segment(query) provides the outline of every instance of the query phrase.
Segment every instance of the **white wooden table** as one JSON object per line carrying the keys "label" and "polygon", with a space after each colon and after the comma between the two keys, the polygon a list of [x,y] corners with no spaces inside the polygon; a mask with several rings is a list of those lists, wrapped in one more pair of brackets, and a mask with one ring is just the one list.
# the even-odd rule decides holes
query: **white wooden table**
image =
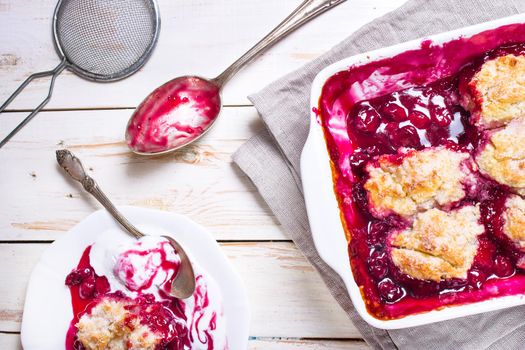
{"label": "white wooden table", "polygon": [[[133,76],[117,83],[99,84],[86,81],[65,70],[57,80],[53,98],[46,108],[0,151],[0,338],[0,349],[20,349],[19,335],[26,285],[32,268],[47,245],[100,206],[62,175],[55,164],[54,150],[64,146],[75,152],[100,184],[117,203],[154,208],[183,214],[208,228],[218,240],[245,282],[252,306],[250,349],[361,349],[366,347],[359,334],[333,299],[317,274],[293,245],[251,183],[232,163],[230,156],[238,147],[263,127],[246,96],[326,51],[367,22],[399,6],[404,0],[350,0],[310,23],[292,35],[235,77],[225,88],[223,98],[225,105],[222,117],[213,130],[198,143],[172,155],[150,159],[131,155],[123,141],[124,126],[134,107],[154,88],[174,76],[189,73],[213,77],[265,34],[298,4],[301,0],[159,0],[162,19],[161,35],[153,56],[143,69]],[[51,19],[56,0],[0,0],[0,100],[4,101],[29,73],[50,69],[58,63],[51,36]],[[0,118],[0,137],[6,134],[47,92],[48,80],[38,80],[25,91]]]}

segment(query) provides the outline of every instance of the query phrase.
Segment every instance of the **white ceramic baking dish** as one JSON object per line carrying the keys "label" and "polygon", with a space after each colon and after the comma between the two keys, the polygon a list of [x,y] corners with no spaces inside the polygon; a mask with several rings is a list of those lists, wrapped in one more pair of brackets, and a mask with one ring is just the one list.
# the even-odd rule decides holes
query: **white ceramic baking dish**
{"label": "white ceramic baking dish", "polygon": [[452,306],[439,310],[417,314],[394,320],[381,320],[368,313],[360,291],[353,277],[349,261],[348,246],[335,193],[329,156],[326,145],[322,127],[317,119],[316,111],[324,84],[331,76],[352,66],[356,66],[386,58],[395,56],[406,51],[419,49],[424,41],[431,40],[433,44],[439,45],[458,38],[468,38],[479,33],[513,23],[525,23],[525,14],[513,16],[412,41],[350,57],[335,63],[322,70],[316,77],[313,83],[311,93],[311,110],[309,135],[301,156],[301,169],[304,192],[310,225],[316,247],[322,259],[341,276],[356,309],[364,320],[375,327],[385,329],[396,329],[416,326],[510,307],[525,304],[525,295],[517,295],[497,298],[465,305]]}

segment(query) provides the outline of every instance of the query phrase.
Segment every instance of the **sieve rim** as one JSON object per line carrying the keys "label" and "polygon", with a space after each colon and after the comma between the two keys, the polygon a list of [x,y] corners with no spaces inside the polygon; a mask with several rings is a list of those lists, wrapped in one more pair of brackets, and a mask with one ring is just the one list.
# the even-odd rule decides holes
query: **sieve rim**
{"label": "sieve rim", "polygon": [[154,18],[155,30],[151,41],[144,52],[136,62],[122,71],[112,74],[97,74],[84,69],[71,62],[64,52],[59,38],[57,25],[59,11],[65,0],[59,0],[54,10],[52,30],[54,45],[57,52],[61,59],[65,59],[66,67],[82,78],[93,81],[102,82],[108,82],[117,81],[128,77],[133,74],[143,66],[149,59],[158,41],[161,23],[160,13],[157,0],[143,0],[150,3],[154,12]]}

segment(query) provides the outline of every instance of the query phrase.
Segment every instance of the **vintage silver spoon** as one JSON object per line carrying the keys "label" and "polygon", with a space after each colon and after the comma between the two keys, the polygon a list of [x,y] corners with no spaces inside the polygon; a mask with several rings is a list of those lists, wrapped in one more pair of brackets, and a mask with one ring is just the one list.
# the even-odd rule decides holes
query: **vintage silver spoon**
{"label": "vintage silver spoon", "polygon": [[[68,150],[57,150],[56,153],[57,162],[72,178],[81,183],[85,190],[94,196],[108,211],[114,218],[119,223],[133,236],[138,239],[145,236],[145,235],[126,219],[116,208],[99,187],[93,178],[87,175],[79,159]],[[178,271],[172,282],[170,295],[180,299],[184,299],[190,297],[193,293],[195,289],[195,277],[192,265],[186,253],[176,240],[168,236],[161,236],[169,242],[179,256],[181,263]]]}
{"label": "vintage silver spoon", "polygon": [[189,144],[203,136],[211,127],[217,119],[222,106],[220,92],[225,83],[244,66],[293,31],[317,16],[341,3],[346,0],[305,0],[282,22],[266,36],[218,76],[212,80],[196,76],[182,76],[169,81],[155,90],[140,104],[131,117],[126,128],[126,140],[129,148],[135,153],[143,155],[154,155],[173,151]]}

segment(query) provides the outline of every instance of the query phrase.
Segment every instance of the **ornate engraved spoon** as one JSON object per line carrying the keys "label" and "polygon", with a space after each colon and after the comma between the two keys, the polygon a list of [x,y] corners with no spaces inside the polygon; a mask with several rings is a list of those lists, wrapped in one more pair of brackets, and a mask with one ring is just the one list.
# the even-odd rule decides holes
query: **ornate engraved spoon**
{"label": "ornate engraved spoon", "polygon": [[[87,175],[79,159],[68,150],[57,150],[56,153],[57,162],[71,177],[82,184],[83,188],[97,199],[101,203],[120,225],[124,227],[128,233],[138,239],[145,236],[145,235],[126,219],[116,208],[99,187],[93,178]],[[170,295],[180,299],[184,299],[189,297],[194,293],[196,283],[193,268],[187,255],[181,245],[175,240],[168,236],[162,236],[171,244],[180,258],[180,266],[178,271],[172,282],[171,286]]]}

